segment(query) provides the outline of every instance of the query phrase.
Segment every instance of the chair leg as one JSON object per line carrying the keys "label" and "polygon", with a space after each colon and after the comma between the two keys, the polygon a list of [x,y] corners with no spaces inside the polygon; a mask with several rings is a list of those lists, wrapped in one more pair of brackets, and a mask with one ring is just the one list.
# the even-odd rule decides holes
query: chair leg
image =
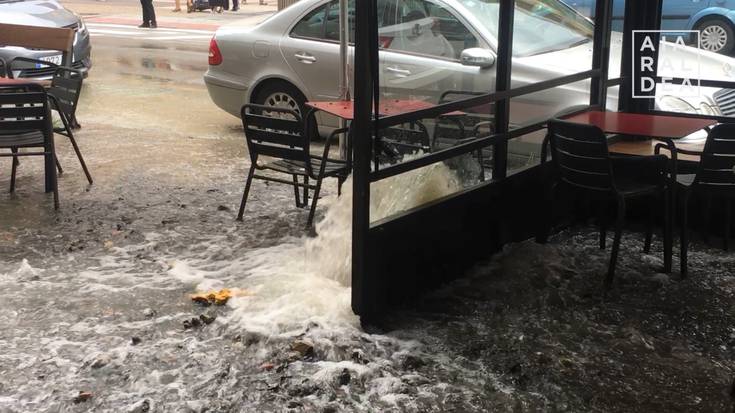
{"label": "chair leg", "polygon": [[536,236],[536,242],[542,244],[546,244],[553,225],[554,211],[554,201],[558,188],[558,184],[553,183],[548,185],[547,185],[544,196],[544,199],[542,203],[542,207],[545,208],[545,214],[539,214],[540,220],[539,218],[538,228]]}
{"label": "chair leg", "polygon": [[484,163],[482,152],[482,148],[477,151],[477,153],[478,161],[480,169],[480,174],[479,178],[480,182],[484,182],[485,180],[485,172],[483,163]]}
{"label": "chair leg", "polygon": [[606,247],[607,225],[607,203],[603,202],[602,208],[600,210],[598,219],[599,219],[598,225],[599,229],[599,246],[600,250],[604,250]]}
{"label": "chair leg", "polygon": [[664,222],[663,232],[664,266],[664,272],[669,274],[672,270],[673,234],[674,221],[676,192],[672,191],[665,191],[662,196],[663,200]]}
{"label": "chair leg", "polygon": [[729,245],[731,229],[732,205],[731,199],[727,199],[725,206],[726,210],[725,209],[725,213],[724,232],[725,230],[724,239],[724,250],[727,251],[729,250]]}
{"label": "chair leg", "polygon": [[[59,209],[59,195],[58,186],[57,173],[56,169],[52,167],[51,169],[51,173],[52,177],[51,177],[53,184],[54,209],[57,210]],[[56,158],[55,153],[54,155],[53,154],[55,160]]]}
{"label": "chair leg", "polygon": [[623,198],[619,198],[617,204],[617,217],[615,227],[615,231],[609,266],[604,285],[606,291],[610,289],[613,281],[619,249],[624,221],[625,213],[625,202]]}
{"label": "chair leg", "polygon": [[80,129],[81,127],[81,126],[78,121],[75,114],[74,113],[71,117],[70,122],[70,127],[74,129]]}
{"label": "chair leg", "polygon": [[93,180],[85,162],[81,153],[75,139],[69,131],[69,138],[77,157],[79,160],[83,170],[90,185],[93,185]]}
{"label": "chair leg", "polygon": [[304,176],[304,180],[303,199],[303,206],[308,206],[309,204],[309,189],[308,187],[309,183],[309,179],[308,175]]}
{"label": "chair leg", "polygon": [[688,275],[688,244],[689,240],[688,215],[688,205],[689,193],[682,195],[682,207],[681,226],[680,249],[680,273],[682,278],[686,278]]}
{"label": "chair leg", "polygon": [[250,188],[253,178],[255,169],[255,165],[252,165],[250,168],[242,198],[237,218],[238,221],[242,221],[246,203]]}
{"label": "chair leg", "polygon": [[317,180],[316,186],[314,191],[313,198],[307,222],[307,228],[311,228],[315,214],[316,208],[323,179],[324,178],[320,176]]}
{"label": "chair leg", "polygon": [[651,246],[653,233],[654,223],[656,212],[655,208],[656,204],[655,202],[651,202],[649,206],[649,214],[646,229],[644,245],[643,251],[647,254],[650,253]]}
{"label": "chair leg", "polygon": [[295,174],[292,175],[294,187],[295,203],[297,208],[298,208],[302,207],[301,200],[300,200],[298,176]]}
{"label": "chair leg", "polygon": [[711,195],[707,194],[708,195],[704,195],[704,204],[702,208],[703,215],[703,219],[702,224],[703,225],[702,238],[705,244],[709,244],[709,239],[708,235],[710,227],[710,219],[711,215],[710,213],[712,201]]}
{"label": "chair leg", "polygon": [[338,197],[341,196],[342,189],[342,185],[343,185],[346,179],[347,178],[342,177],[338,177]]}
{"label": "chair leg", "polygon": [[[15,189],[16,173],[18,164],[19,164],[17,156],[13,156],[12,159],[11,179],[10,184],[10,188],[9,192],[12,193],[16,190]],[[15,154],[19,153],[17,148],[11,148],[11,153]]]}
{"label": "chair leg", "polygon": [[57,172],[58,175],[62,175],[63,173],[63,169],[57,157],[55,163],[56,164]]}

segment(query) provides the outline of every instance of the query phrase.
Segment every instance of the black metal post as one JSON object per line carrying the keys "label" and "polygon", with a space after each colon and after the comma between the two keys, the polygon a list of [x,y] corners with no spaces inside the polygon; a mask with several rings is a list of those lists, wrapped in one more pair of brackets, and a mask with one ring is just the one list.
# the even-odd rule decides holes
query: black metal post
{"label": "black metal post", "polygon": [[[511,88],[513,28],[515,0],[500,0],[499,7],[497,60],[496,67],[496,92],[506,91]],[[502,179],[507,176],[507,165],[508,147],[506,138],[494,146],[493,167],[493,180]],[[507,134],[509,128],[510,106],[510,99],[504,99],[497,102],[495,106],[495,125],[496,133],[502,135]]]}
{"label": "black metal post", "polygon": [[[621,75],[622,81],[619,96],[619,109],[623,111],[641,113],[648,112],[654,108],[654,99],[644,98],[633,98],[633,82],[639,79],[638,73],[640,68],[640,62],[633,60],[634,50],[639,52],[635,54],[639,56],[644,36],[637,35],[634,43],[633,30],[660,30],[662,0],[647,0],[645,1],[626,1],[625,10],[622,57],[621,62]],[[652,34],[651,37],[655,46],[655,52],[653,56],[654,72],[657,72],[660,35]],[[652,94],[655,94],[655,86]]]}
{"label": "black metal post", "polygon": [[370,188],[371,141],[372,135],[371,106],[373,99],[373,82],[379,82],[373,76],[376,72],[378,61],[372,57],[377,55],[378,40],[371,35],[377,32],[377,21],[374,14],[375,0],[361,0],[355,2],[355,27],[354,102],[354,119],[351,126],[353,143],[353,185],[352,236],[352,310],[364,319],[376,312],[369,301],[371,286],[367,266],[369,262],[368,255]]}
{"label": "black metal post", "polygon": [[609,67],[611,28],[612,0],[597,0],[596,4],[595,19],[595,25],[592,62],[592,68],[600,70],[600,76],[591,78],[590,105],[599,106],[601,110],[605,110],[607,97],[607,88],[606,81],[608,77]]}

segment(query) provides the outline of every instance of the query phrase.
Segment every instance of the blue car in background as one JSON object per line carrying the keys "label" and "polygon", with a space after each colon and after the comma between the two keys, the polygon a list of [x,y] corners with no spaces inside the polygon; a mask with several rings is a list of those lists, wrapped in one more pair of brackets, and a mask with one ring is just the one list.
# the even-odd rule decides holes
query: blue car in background
{"label": "blue car in background", "polygon": [[[669,30],[673,32],[680,30],[699,30],[701,34],[701,45],[703,49],[724,54],[731,54],[735,45],[735,0],[663,0],[662,21],[662,30]],[[586,16],[593,18],[596,0],[564,0],[568,4]],[[613,4],[613,30],[622,31],[625,0],[615,0]],[[631,1],[646,1],[644,0],[627,0]]]}

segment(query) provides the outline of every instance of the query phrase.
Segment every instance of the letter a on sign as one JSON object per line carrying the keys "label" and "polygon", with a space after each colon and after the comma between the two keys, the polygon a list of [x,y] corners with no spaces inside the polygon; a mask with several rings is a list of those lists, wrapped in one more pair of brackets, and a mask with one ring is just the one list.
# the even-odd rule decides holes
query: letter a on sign
{"label": "letter a on sign", "polygon": [[655,48],[652,40],[650,36],[645,36],[642,44],[640,50],[642,52],[647,49],[649,49],[654,52],[655,52]]}

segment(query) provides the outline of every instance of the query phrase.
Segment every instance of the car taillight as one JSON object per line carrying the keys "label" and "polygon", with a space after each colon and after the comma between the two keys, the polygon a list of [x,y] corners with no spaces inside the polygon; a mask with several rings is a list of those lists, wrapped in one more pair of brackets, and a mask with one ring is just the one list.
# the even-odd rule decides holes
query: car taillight
{"label": "car taillight", "polygon": [[379,47],[386,49],[389,48],[393,40],[393,37],[385,36],[379,36]]}
{"label": "car taillight", "polygon": [[223,59],[215,38],[213,37],[210,42],[208,59],[209,65],[218,65],[222,63]]}

